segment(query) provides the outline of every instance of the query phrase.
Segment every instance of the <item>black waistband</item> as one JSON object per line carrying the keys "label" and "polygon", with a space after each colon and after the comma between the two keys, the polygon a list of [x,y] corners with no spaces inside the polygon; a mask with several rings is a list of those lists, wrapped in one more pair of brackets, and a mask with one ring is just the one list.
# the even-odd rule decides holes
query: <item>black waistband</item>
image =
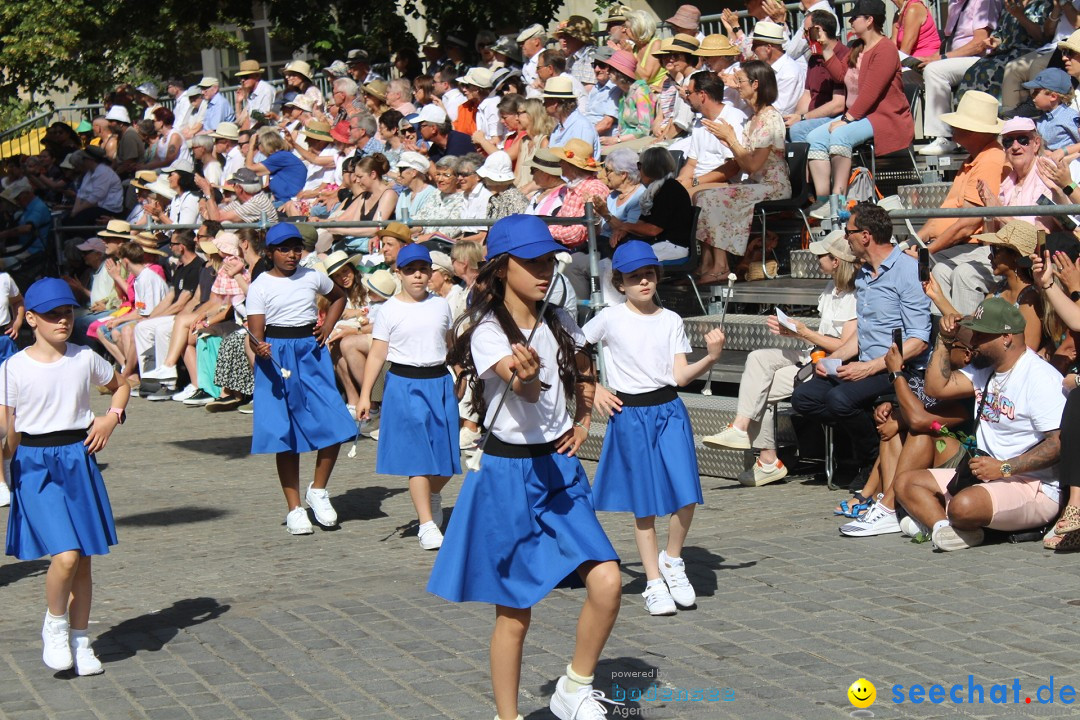
{"label": "black waistband", "polygon": [[653,391],[635,394],[618,392],[616,394],[618,398],[622,401],[623,406],[634,407],[641,407],[662,405],[678,398],[677,390],[673,387],[664,387]]}
{"label": "black waistband", "polygon": [[22,433],[20,441],[20,444],[28,447],[53,447],[62,446],[85,441],[88,435],[88,430],[68,430],[39,434]]}
{"label": "black waistband", "polygon": [[308,337],[312,337],[315,329],[315,324],[301,326],[279,326],[269,325],[265,327],[264,336],[269,338],[294,339]]}
{"label": "black waistband", "polygon": [[512,444],[504,442],[492,434],[484,446],[484,452],[493,456],[516,459],[543,457],[556,453],[556,447],[554,442],[534,444]]}
{"label": "black waistband", "polygon": [[399,376],[416,379],[429,379],[442,377],[450,373],[445,365],[423,366],[414,366],[397,363],[391,363],[389,370],[392,373]]}

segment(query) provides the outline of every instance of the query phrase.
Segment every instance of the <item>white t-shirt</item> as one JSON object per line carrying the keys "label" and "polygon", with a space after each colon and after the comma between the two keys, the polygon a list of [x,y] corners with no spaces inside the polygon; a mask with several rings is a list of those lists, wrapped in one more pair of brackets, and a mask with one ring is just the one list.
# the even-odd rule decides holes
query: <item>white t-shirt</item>
{"label": "white t-shirt", "polygon": [[501,124],[498,109],[500,97],[496,96],[489,96],[479,103],[476,118],[476,123],[477,129],[482,131],[488,139],[502,137],[505,133],[505,129]]}
{"label": "white t-shirt", "polygon": [[807,67],[805,63],[801,64],[792,59],[790,55],[784,54],[771,66],[776,76],[778,96],[774,106],[783,116],[793,113],[804,90]]}
{"label": "white t-shirt", "polygon": [[841,293],[837,290],[833,281],[830,281],[823,292],[819,297],[818,308],[820,319],[818,330],[819,334],[838,338],[842,336],[845,323],[856,318],[856,298],[854,292]]}
{"label": "white t-shirt", "polygon": [[0,403],[15,410],[15,430],[22,433],[39,434],[62,431],[87,429],[93,421],[94,415],[90,407],[90,387],[96,385],[107,385],[115,375],[113,367],[105,360],[87,347],[68,344],[63,357],[54,363],[43,363],[33,359],[23,350],[12,356],[0,366]]}
{"label": "white t-shirt", "polygon": [[0,272],[0,327],[6,327],[12,320],[10,300],[20,294],[18,287],[9,274],[5,272]]}
{"label": "white t-shirt", "polygon": [[[1014,458],[1029,450],[1049,432],[1060,428],[1065,399],[1062,387],[1062,375],[1052,366],[1028,348],[1011,370],[1004,373],[995,373],[988,386],[988,397],[977,427],[977,447],[999,460]],[[1039,479],[1046,497],[1056,500],[1059,492],[1057,486],[1057,465],[1016,477]],[[970,365],[961,370],[976,388],[975,408],[978,408],[983,390],[993,368],[977,369]]]}
{"label": "white t-shirt", "polygon": [[674,377],[674,359],[676,355],[693,351],[685,333],[682,318],[671,310],[663,309],[651,315],[642,315],[632,310],[627,302],[604,309],[584,326],[583,332],[587,341],[593,344],[604,342],[603,354],[609,387],[618,392],[637,394],[649,392],[665,387],[678,386]]}
{"label": "white t-shirt", "polygon": [[[476,369],[484,383],[484,394],[487,410],[484,424],[503,442],[515,444],[536,444],[554,441],[573,426],[558,373],[558,348],[554,335],[545,322],[538,328],[531,345],[537,351],[541,361],[540,381],[547,386],[536,403],[527,402],[512,391],[508,393],[504,407],[496,420],[495,411],[506,384],[495,372],[495,365],[501,360],[512,355],[511,344],[493,316],[489,315],[480,322],[472,336],[470,346]],[[576,347],[582,347],[585,339],[579,327],[564,310],[556,310],[559,323],[573,336]],[[522,328],[522,335],[527,339],[532,328]]]}
{"label": "white t-shirt", "polygon": [[192,224],[201,222],[198,204],[198,198],[190,192],[185,191],[172,200],[169,207],[168,214],[170,221],[174,224]]}
{"label": "white t-shirt", "polygon": [[467,295],[465,290],[461,285],[453,284],[445,299],[450,308],[452,318],[456,321],[460,316],[464,314],[467,308]]}
{"label": "white t-shirt", "polygon": [[[694,171],[694,176],[699,177],[708,172],[714,171],[733,157],[732,152],[702,124],[698,124],[692,132],[690,147],[688,157],[696,159],[696,165]],[[744,115],[726,102],[720,112],[714,120],[723,120],[733,126],[740,144],[744,144],[744,128],[746,120]]]}
{"label": "white t-shirt", "polygon": [[307,171],[307,178],[303,189],[306,191],[318,189],[323,183],[334,182],[340,160],[338,150],[333,145],[325,147],[320,153],[318,157],[329,157],[334,159],[335,163],[334,167],[324,167],[320,165],[308,162],[301,157],[299,153],[294,151],[294,155],[300,159],[305,164]]}
{"label": "white t-shirt", "polygon": [[435,294],[430,294],[421,302],[405,301],[396,296],[386,301],[377,316],[372,329],[372,339],[385,341],[389,344],[387,360],[393,363],[422,367],[445,365],[447,353],[446,339],[452,325],[452,317],[449,305],[445,299]]}
{"label": "white t-shirt", "polygon": [[249,287],[246,299],[247,315],[265,315],[265,325],[284,327],[298,327],[314,324],[319,316],[315,296],[329,294],[334,286],[333,281],[325,274],[308,268],[298,267],[292,275],[287,277],[276,277],[267,272],[262,273]]}
{"label": "white t-shirt", "polygon": [[136,277],[134,285],[135,305],[140,315],[148,316],[169,291],[168,285],[162,278],[147,265]]}

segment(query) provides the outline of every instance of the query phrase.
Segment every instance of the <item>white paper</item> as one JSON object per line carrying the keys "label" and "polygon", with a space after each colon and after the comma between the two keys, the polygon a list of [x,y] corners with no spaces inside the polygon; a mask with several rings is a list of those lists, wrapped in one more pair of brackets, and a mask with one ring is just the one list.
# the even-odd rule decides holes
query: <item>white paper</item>
{"label": "white paper", "polygon": [[838,368],[842,365],[842,360],[837,358],[824,358],[818,362],[820,362],[824,368],[828,376],[838,377],[837,372]]}
{"label": "white paper", "polygon": [[798,332],[797,326],[790,319],[778,306],[775,311],[779,324],[785,328],[793,332]]}

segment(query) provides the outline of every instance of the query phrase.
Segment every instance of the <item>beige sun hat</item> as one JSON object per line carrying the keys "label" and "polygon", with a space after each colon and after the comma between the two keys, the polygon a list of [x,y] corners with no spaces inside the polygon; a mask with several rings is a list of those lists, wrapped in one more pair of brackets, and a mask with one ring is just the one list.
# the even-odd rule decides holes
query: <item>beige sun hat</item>
{"label": "beige sun hat", "polygon": [[368,290],[385,299],[393,297],[397,292],[397,285],[393,275],[388,271],[384,269],[379,269],[372,273],[363,277],[362,283]]}
{"label": "beige sun hat", "polygon": [[541,148],[536,151],[530,163],[531,168],[549,175],[556,177],[562,177],[561,159],[553,153],[547,148]]}
{"label": "beige sun hat", "polygon": [[352,265],[355,269],[357,265],[362,258],[360,254],[352,255],[342,250],[338,250],[330,254],[324,258],[323,263],[325,273],[332,276],[334,273],[348,265]]}
{"label": "beige sun hat", "polygon": [[652,53],[655,55],[665,55],[675,53],[686,53],[693,56],[700,47],[700,43],[695,36],[680,33],[672,37],[664,39],[659,50]]}
{"label": "beige sun hat", "polygon": [[307,138],[327,142],[334,142],[334,137],[330,134],[331,129],[328,123],[316,120],[309,123],[303,131],[303,133]]}
{"label": "beige sun hat", "polygon": [[1039,228],[1032,223],[1020,220],[1014,220],[1007,223],[994,233],[985,233],[974,235],[973,239],[984,244],[1002,246],[1011,248],[1025,258],[1036,252],[1039,242]]}
{"label": "beige sun hat", "polygon": [[765,20],[757,22],[754,26],[751,41],[762,42],[781,45],[785,42],[784,37],[784,27],[772,21]]}
{"label": "beige sun hat", "polygon": [[263,72],[259,62],[256,60],[245,60],[240,63],[239,70],[234,75],[237,77],[245,77],[249,75],[260,74]]}
{"label": "beige sun hat", "polygon": [[701,42],[699,47],[692,54],[699,57],[736,56],[740,55],[740,50],[732,44],[725,34],[713,34],[705,37]]}
{"label": "beige sun hat", "polygon": [[554,147],[550,148],[551,153],[562,161],[589,172],[599,172],[601,166],[593,156],[593,145],[587,141],[576,138],[572,138],[561,147]]}
{"label": "beige sun hat", "polygon": [[304,77],[310,82],[313,82],[311,69],[309,63],[299,60],[295,60],[285,65],[283,72],[286,73],[295,73]]}
{"label": "beige sun hat", "polygon": [[951,127],[981,133],[999,134],[1004,126],[1004,122],[998,117],[1000,106],[998,98],[985,92],[969,90],[960,99],[956,112],[942,114],[939,119]]}
{"label": "beige sun hat", "polygon": [[1058,43],[1057,47],[1075,52],[1080,53],[1080,30],[1076,30],[1065,40]]}
{"label": "beige sun hat", "polygon": [[130,240],[132,236],[130,222],[119,220],[109,220],[105,229],[96,233],[100,237],[106,237],[117,238],[125,240]]}

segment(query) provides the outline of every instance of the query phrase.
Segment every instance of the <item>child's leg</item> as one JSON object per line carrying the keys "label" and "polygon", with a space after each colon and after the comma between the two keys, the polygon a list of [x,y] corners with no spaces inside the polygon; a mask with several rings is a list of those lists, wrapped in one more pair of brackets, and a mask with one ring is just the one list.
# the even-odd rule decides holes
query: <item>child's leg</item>
{"label": "child's leg", "polygon": [[658,543],[655,528],[655,516],[635,518],[635,539],[647,580],[656,580],[660,578],[658,563]]}
{"label": "child's leg", "polygon": [[299,481],[299,454],[291,452],[278,452],[276,456],[276,464],[280,483],[290,511],[300,506]]}
{"label": "child's leg", "polygon": [[[55,616],[65,616],[68,612],[72,589],[80,562],[80,554],[76,549],[56,554],[52,558],[46,577],[46,596],[49,612]],[[87,604],[87,616],[89,611],[89,604]]]}
{"label": "child's leg", "polygon": [[73,631],[85,631],[88,627],[92,598],[92,577],[91,556],[80,556],[71,589],[71,598],[69,608],[69,624]]}
{"label": "child's leg", "polygon": [[430,505],[432,490],[434,484],[431,479],[425,476],[413,476],[409,478],[409,491],[417,514],[418,520],[421,525],[433,521]]}
{"label": "child's leg", "polygon": [[336,463],[341,445],[336,444],[318,450],[315,470],[312,487],[316,489],[325,489]]}
{"label": "child's leg", "polygon": [[621,601],[621,579],[618,564],[613,561],[598,562],[587,562],[578,568],[578,572],[586,584],[587,597],[578,620],[575,650],[570,666],[574,673],[582,677],[591,677],[617,617]]}
{"label": "child's leg", "polygon": [[505,720],[512,720],[518,716],[518,697],[521,669],[523,643],[530,624],[531,608],[519,609],[496,605],[496,621],[491,640],[490,661],[492,683],[498,717]]}
{"label": "child's leg", "polygon": [[668,541],[666,551],[668,556],[672,558],[680,558],[681,554],[694,514],[696,505],[690,504],[680,509],[670,516]]}

